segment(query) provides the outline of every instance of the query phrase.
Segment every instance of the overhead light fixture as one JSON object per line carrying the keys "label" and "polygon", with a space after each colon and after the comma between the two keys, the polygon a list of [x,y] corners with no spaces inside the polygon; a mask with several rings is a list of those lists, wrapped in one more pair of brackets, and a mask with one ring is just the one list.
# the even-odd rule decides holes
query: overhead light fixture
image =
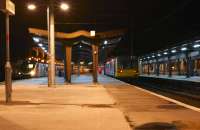
{"label": "overhead light fixture", "polygon": [[104,42],[104,45],[107,45],[108,43],[108,41],[106,39]]}
{"label": "overhead light fixture", "polygon": [[158,54],[156,55],[160,57],[161,55],[162,54]]}
{"label": "overhead light fixture", "polygon": [[82,45],[78,46],[81,48],[82,48]]}
{"label": "overhead light fixture", "polygon": [[195,48],[199,48],[200,46],[200,44],[196,44],[192,46]]}
{"label": "overhead light fixture", "polygon": [[34,4],[28,4],[27,8],[30,10],[35,10],[36,9],[36,5]]}
{"label": "overhead light fixture", "polygon": [[44,45],[40,43],[41,44],[37,44],[41,47]]}
{"label": "overhead light fixture", "polygon": [[200,42],[200,40],[196,40],[195,42]]}
{"label": "overhead light fixture", "polygon": [[33,37],[33,41],[37,43],[41,42],[40,41],[40,39],[36,37]]}
{"label": "overhead light fixture", "polygon": [[186,51],[188,49],[186,47],[182,47],[181,49],[182,51]]}
{"label": "overhead light fixture", "polygon": [[61,3],[60,8],[65,11],[69,9],[69,5],[66,3]]}
{"label": "overhead light fixture", "polygon": [[146,57],[149,59],[150,59],[150,57]]}
{"label": "overhead light fixture", "polygon": [[152,58],[155,58],[154,54],[153,56],[152,54]]}
{"label": "overhead light fixture", "polygon": [[176,53],[176,50],[175,49],[170,52],[175,53]]}
{"label": "overhead light fixture", "polygon": [[166,55],[169,53],[165,52],[162,54]]}

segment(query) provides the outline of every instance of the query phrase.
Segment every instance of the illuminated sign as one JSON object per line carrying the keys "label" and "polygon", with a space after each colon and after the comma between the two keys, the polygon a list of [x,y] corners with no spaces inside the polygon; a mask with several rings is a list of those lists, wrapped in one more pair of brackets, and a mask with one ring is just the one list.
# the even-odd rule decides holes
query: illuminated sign
{"label": "illuminated sign", "polygon": [[9,14],[10,15],[15,15],[15,4],[10,0],[0,0],[0,10],[4,12]]}

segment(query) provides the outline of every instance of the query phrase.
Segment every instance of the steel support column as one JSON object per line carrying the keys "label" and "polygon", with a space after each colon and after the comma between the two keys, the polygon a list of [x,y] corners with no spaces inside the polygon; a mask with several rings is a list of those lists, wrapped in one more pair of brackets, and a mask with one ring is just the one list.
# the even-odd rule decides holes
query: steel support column
{"label": "steel support column", "polygon": [[156,61],[156,75],[159,76],[160,72],[160,64],[157,58]]}
{"label": "steel support column", "polygon": [[147,74],[150,75],[150,64],[148,60],[147,67]]}
{"label": "steel support column", "polygon": [[178,57],[177,61],[177,65],[178,75],[181,75],[181,69],[180,64],[181,66],[180,59]]}
{"label": "steel support column", "polygon": [[55,85],[55,30],[54,15],[54,9],[53,0],[50,0],[49,3],[49,5],[47,9],[47,13],[48,29],[48,37],[49,49],[48,64],[48,86],[50,87],[54,85]]}
{"label": "steel support column", "polygon": [[185,56],[186,54],[186,65],[187,63],[186,68],[186,76],[187,78],[191,77],[191,57],[189,57],[189,52],[186,52]]}
{"label": "steel support column", "polygon": [[172,69],[170,56],[168,56],[168,76],[171,77],[172,75]]}
{"label": "steel support column", "polygon": [[98,69],[98,46],[94,44],[92,45],[92,49],[93,63],[93,82],[96,83],[98,82],[97,67]]}
{"label": "steel support column", "polygon": [[12,102],[11,101],[12,85],[12,69],[10,61],[10,37],[9,22],[9,14],[6,14],[6,57],[5,72],[5,87],[6,99],[6,103]]}
{"label": "steel support column", "polygon": [[71,59],[72,47],[70,46],[66,46],[66,73],[65,71],[66,75],[66,81],[69,83],[71,83]]}

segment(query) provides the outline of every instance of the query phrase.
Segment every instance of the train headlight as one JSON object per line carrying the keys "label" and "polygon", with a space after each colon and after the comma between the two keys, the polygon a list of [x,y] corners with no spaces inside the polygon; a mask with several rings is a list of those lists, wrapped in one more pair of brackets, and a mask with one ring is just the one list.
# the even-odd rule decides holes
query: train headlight
{"label": "train headlight", "polygon": [[31,69],[35,66],[32,64],[28,64],[28,68]]}
{"label": "train headlight", "polygon": [[35,71],[33,69],[30,73],[31,76],[35,76]]}

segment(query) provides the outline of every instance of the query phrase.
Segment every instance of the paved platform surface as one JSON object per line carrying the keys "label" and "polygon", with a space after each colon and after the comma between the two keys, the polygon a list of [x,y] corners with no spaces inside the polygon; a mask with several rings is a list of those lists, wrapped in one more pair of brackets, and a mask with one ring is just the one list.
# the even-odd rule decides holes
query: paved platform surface
{"label": "paved platform surface", "polygon": [[130,127],[123,114],[119,109],[114,107],[116,103],[115,101],[108,93],[102,85],[85,84],[65,85],[58,85],[54,88],[49,88],[45,85],[39,85],[35,82],[31,84],[30,80],[24,80],[24,86],[23,81],[15,82],[13,85],[13,103],[9,105],[5,105],[3,100],[4,96],[4,87],[0,87],[0,130],[130,130]]}
{"label": "paved platform surface", "polygon": [[117,105],[120,110],[123,111],[133,129],[138,130],[200,130],[200,112],[195,111],[176,104],[143,91],[132,85],[130,85],[117,81],[119,82],[118,86],[116,83],[113,85],[109,83],[108,84],[104,84],[106,89],[108,90],[110,94],[114,97],[117,102]]}
{"label": "paved platform surface", "polygon": [[91,83],[91,76],[87,75],[84,75],[79,77],[73,76],[72,85],[64,85],[64,81],[63,78],[57,78],[61,85],[59,85],[55,88],[46,88],[45,78],[25,80],[23,81],[18,81],[14,83],[14,89],[13,94],[15,101],[11,106],[7,106],[2,102],[3,98],[4,89],[0,86],[0,129],[7,130],[52,130],[56,129],[61,130],[91,130],[89,129],[98,130],[126,130],[130,129],[137,130],[200,130],[200,113],[176,104],[172,102],[156,96],[137,88],[136,86],[130,85],[106,76],[99,76],[100,84],[96,86]]}

